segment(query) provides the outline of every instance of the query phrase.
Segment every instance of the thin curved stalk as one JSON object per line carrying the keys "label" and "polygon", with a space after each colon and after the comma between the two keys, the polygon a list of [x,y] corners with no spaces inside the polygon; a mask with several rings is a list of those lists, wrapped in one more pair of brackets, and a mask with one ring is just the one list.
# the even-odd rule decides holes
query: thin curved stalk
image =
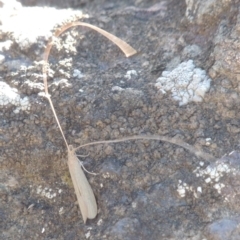
{"label": "thin curved stalk", "polygon": [[42,70],[43,72],[43,80],[44,84],[45,94],[49,102],[54,115],[56,121],[61,133],[67,148],[68,152],[68,164],[70,173],[77,198],[78,202],[82,215],[84,223],[86,223],[87,218],[91,219],[95,218],[97,214],[97,205],[95,197],[91,187],[82,169],[82,165],[77,158],[75,150],[72,146],[68,144],[55,110],[55,109],[48,91],[47,77],[48,69],[48,60],[50,53],[52,47],[54,43],[54,39],[60,36],[64,32],[70,28],[76,26],[83,26],[88,27],[100,33],[106,37],[118,46],[124,53],[127,57],[131,56],[136,53],[136,50],[122,40],[111,34],[97,27],[87,23],[79,22],[72,22],[74,23],[69,23],[63,26],[56,31],[53,36],[49,41],[44,52],[43,58],[44,62]]}
{"label": "thin curved stalk", "polygon": [[44,62],[42,70],[43,72],[43,78],[45,93],[47,98],[49,102],[55,118],[63,138],[67,148],[69,149],[69,145],[68,144],[60,123],[56,113],[55,109],[48,92],[47,75],[48,64],[48,60],[50,53],[52,47],[54,43],[54,38],[58,37],[67,30],[72,27],[77,26],[83,26],[88,27],[102,34],[103,35],[118,46],[123,52],[126,56],[126,57],[130,57],[138,52],[128,44],[119,38],[102,29],[87,23],[81,22],[73,22],[65,25],[56,30],[52,37],[49,41],[44,52],[43,58]]}

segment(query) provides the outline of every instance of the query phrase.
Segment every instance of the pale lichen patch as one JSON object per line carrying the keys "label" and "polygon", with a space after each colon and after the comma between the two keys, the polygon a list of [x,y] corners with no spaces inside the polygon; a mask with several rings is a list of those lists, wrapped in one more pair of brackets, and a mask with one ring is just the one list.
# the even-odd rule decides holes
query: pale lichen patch
{"label": "pale lichen patch", "polygon": [[42,186],[39,186],[36,191],[37,193],[38,194],[49,199],[52,199],[56,197],[58,195],[50,188],[46,188],[48,187],[43,188]]}
{"label": "pale lichen patch", "polygon": [[15,88],[11,88],[8,84],[4,82],[0,82],[0,108],[7,107],[7,106],[12,105],[16,106],[16,108],[14,111],[15,114],[19,113],[22,109],[22,111],[26,111],[30,109],[30,105],[29,98],[27,97],[21,98],[21,96],[19,94],[17,89]]}
{"label": "pale lichen patch", "polygon": [[162,76],[157,79],[157,83],[154,85],[164,94],[170,91],[173,99],[179,102],[179,106],[185,105],[190,102],[201,102],[204,97],[205,93],[209,90],[210,86],[211,79],[207,76],[205,70],[200,69],[195,66],[192,60],[178,64],[178,67],[171,71],[163,71]]}
{"label": "pale lichen patch", "polygon": [[202,188],[203,187],[199,186],[196,188],[186,183],[181,180],[180,179],[178,183],[177,190],[178,194],[181,198],[186,197],[187,192],[191,192],[195,198],[199,198],[202,193]]}
{"label": "pale lichen patch", "polygon": [[137,70],[128,70],[130,71],[126,71],[128,72],[123,76],[129,80],[133,77],[131,76],[137,76],[138,75],[136,71]]}
{"label": "pale lichen patch", "polygon": [[84,77],[84,76],[80,70],[76,69],[74,69],[73,72],[73,77],[80,79]]}
{"label": "pale lichen patch", "polygon": [[206,168],[204,169],[196,168],[194,171],[197,177],[202,177],[204,178],[206,183],[211,183],[218,182],[220,178],[224,176],[225,174],[230,172],[230,170],[233,174],[235,170],[228,165],[228,164],[221,162],[217,161],[215,165],[210,165]]}

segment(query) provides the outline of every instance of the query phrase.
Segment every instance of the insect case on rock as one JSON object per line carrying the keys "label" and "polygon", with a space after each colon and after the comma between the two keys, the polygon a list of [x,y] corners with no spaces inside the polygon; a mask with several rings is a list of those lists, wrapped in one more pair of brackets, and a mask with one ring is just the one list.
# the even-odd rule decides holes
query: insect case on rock
{"label": "insect case on rock", "polygon": [[78,202],[82,215],[84,223],[86,222],[87,218],[92,219],[96,217],[97,213],[97,205],[96,200],[91,187],[82,169],[81,163],[79,161],[76,155],[75,150],[72,145],[69,145],[68,154],[68,161],[69,171],[70,173],[77,198]]}
{"label": "insect case on rock", "polygon": [[82,166],[76,155],[75,150],[72,146],[68,144],[62,129],[48,91],[47,79],[48,65],[48,58],[52,47],[54,43],[54,37],[57,37],[71,27],[78,26],[85,26],[97,31],[106,37],[118,46],[124,53],[128,57],[134,55],[137,51],[127,44],[127,43],[113,35],[97,27],[87,23],[81,22],[71,22],[59,28],[54,34],[52,38],[48,43],[44,52],[43,77],[44,86],[46,98],[47,98],[49,102],[55,118],[65,143],[68,150],[68,164],[70,173],[77,198],[78,202],[82,215],[84,224],[88,218],[91,219],[95,218],[97,214],[97,205],[96,200],[91,187],[82,169]]}

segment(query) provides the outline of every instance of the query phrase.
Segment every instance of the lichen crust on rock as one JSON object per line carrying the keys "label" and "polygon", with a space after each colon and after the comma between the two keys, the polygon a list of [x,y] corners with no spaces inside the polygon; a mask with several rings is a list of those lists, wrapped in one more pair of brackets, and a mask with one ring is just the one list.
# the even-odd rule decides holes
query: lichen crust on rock
{"label": "lichen crust on rock", "polygon": [[19,94],[17,89],[15,88],[11,88],[8,84],[4,82],[0,82],[0,108],[7,107],[8,105],[12,105],[16,106],[16,110],[15,108],[14,113],[18,114],[20,110],[24,111],[29,110],[30,106],[30,103],[28,97],[21,98],[21,97]]}
{"label": "lichen crust on rock", "polygon": [[189,60],[188,62],[183,62],[177,66],[178,67],[171,71],[163,71],[162,76],[157,79],[157,83],[154,85],[164,94],[170,92],[173,99],[179,102],[179,106],[185,105],[191,102],[201,102],[203,99],[205,94],[210,88],[211,79],[207,76],[206,71],[196,67],[193,62],[193,60]]}

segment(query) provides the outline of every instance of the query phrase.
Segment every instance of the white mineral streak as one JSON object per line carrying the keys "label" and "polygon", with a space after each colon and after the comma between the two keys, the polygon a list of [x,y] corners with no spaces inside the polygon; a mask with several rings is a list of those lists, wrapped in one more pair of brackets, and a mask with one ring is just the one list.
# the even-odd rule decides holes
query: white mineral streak
{"label": "white mineral streak", "polygon": [[20,110],[25,111],[26,111],[30,109],[30,103],[28,97],[21,98],[19,94],[17,89],[13,88],[10,87],[7,83],[3,82],[0,81],[0,108],[5,107],[9,106],[7,105],[12,105],[16,106],[16,110],[15,108],[14,113],[18,114]]}
{"label": "white mineral streak", "polygon": [[167,92],[171,92],[173,99],[179,102],[179,107],[193,101],[194,102],[201,102],[204,97],[205,93],[209,90],[210,86],[211,79],[207,76],[205,70],[200,69],[195,66],[192,60],[178,64],[178,67],[171,71],[163,71],[162,76],[157,79],[157,83],[154,85],[164,94]]}

